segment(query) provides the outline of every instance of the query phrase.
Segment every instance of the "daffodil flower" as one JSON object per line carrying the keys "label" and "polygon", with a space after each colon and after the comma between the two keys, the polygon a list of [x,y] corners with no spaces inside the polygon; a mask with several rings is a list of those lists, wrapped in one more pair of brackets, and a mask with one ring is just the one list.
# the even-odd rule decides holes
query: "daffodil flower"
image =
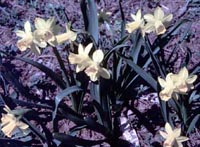
{"label": "daffodil flower", "polygon": [[174,74],[170,73],[166,76],[166,80],[162,79],[163,78],[158,77],[158,81],[162,88],[164,88],[159,94],[160,98],[164,101],[167,101],[171,98],[175,88],[175,86],[171,78],[171,74],[172,75]]}
{"label": "daffodil flower", "polygon": [[100,64],[103,60],[104,56],[104,55],[102,50],[96,50],[93,54],[92,58],[92,62],[90,62],[90,65],[85,69],[85,73],[89,76],[91,81],[97,81],[97,80],[100,76],[106,79],[109,79],[110,78],[110,74],[108,70],[104,68],[101,67]]}
{"label": "daffodil flower", "polygon": [[42,52],[40,51],[39,47],[44,47],[44,44],[40,43],[42,44],[38,44],[37,41],[34,40],[33,32],[31,30],[31,25],[29,21],[26,21],[24,25],[24,31],[19,30],[15,31],[15,32],[17,36],[23,38],[17,42],[17,47],[18,47],[20,51],[24,51],[28,48],[30,48],[34,53],[39,54]]}
{"label": "daffodil flower", "polygon": [[150,14],[148,14],[144,15],[144,19],[148,22],[147,23],[145,26],[145,32],[149,33],[153,31],[155,31],[157,35],[164,34],[166,31],[165,25],[171,21],[173,17],[173,16],[174,15],[170,14],[166,16],[164,14],[163,10],[159,7],[157,7],[154,12],[154,15]]}
{"label": "daffodil flower", "polygon": [[54,46],[55,42],[56,38],[55,40],[55,35],[59,32],[60,28],[57,24],[56,26],[56,22],[54,18],[51,18],[45,21],[44,19],[40,18],[36,18],[35,21],[35,25],[36,31],[35,29],[34,34],[35,40],[36,40],[40,43],[46,43],[46,44],[48,43],[53,46]]}
{"label": "daffodil flower", "polygon": [[184,142],[188,140],[189,140],[189,138],[184,136],[180,136],[181,134],[181,128],[177,128],[173,130],[169,123],[166,123],[165,126],[165,132],[161,131],[159,131],[160,135],[165,139],[163,146],[166,147],[183,147],[182,142]]}
{"label": "daffodil flower", "polygon": [[7,106],[3,109],[8,113],[6,114],[2,114],[1,121],[1,129],[4,134],[8,137],[11,137],[13,132],[17,129],[19,129],[23,132],[25,132],[26,128],[27,130],[29,126],[26,124],[22,122],[15,117],[16,116],[12,114],[10,109]]}
{"label": "daffodil flower", "polygon": [[196,81],[197,77],[197,75],[191,75],[190,77],[188,71],[186,67],[183,67],[179,72],[178,74],[173,74],[171,77],[172,80],[175,86],[175,92],[181,93],[185,93],[194,88],[193,82],[194,83]]}
{"label": "daffodil flower", "polygon": [[158,81],[162,88],[164,88],[159,94],[160,98],[165,101],[167,101],[172,97],[174,93],[179,93],[184,94],[188,92],[190,90],[194,88],[193,84],[197,78],[197,75],[191,75],[190,77],[188,71],[186,67],[184,67],[176,74],[170,73],[166,76],[166,80],[162,79],[159,77],[158,76]]}
{"label": "daffodil flower", "polygon": [[135,30],[139,28],[143,29],[144,25],[144,19],[142,17],[141,10],[139,9],[136,14],[137,15],[131,14],[131,16],[134,21],[130,23],[129,22],[126,26],[126,30],[130,33],[131,33]]}
{"label": "daffodil flower", "polygon": [[70,30],[68,23],[66,26],[66,33],[61,34],[56,36],[56,38],[57,44],[61,44],[66,41],[68,40],[71,41],[75,41],[77,37],[77,33],[74,32]]}
{"label": "daffodil flower", "polygon": [[77,73],[84,70],[84,69],[90,65],[91,60],[89,56],[89,53],[93,45],[91,42],[90,44],[88,44],[85,48],[85,50],[81,44],[79,44],[78,50],[78,54],[70,53],[68,58],[70,63],[73,64],[77,64],[76,69],[76,71]]}

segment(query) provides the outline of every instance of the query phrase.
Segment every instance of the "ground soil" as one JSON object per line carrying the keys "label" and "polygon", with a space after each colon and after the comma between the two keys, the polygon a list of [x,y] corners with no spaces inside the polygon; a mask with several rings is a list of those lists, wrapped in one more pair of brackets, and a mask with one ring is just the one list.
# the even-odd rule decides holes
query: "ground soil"
{"label": "ground soil", "polygon": [[[40,57],[28,52],[21,53],[16,47],[16,43],[18,39],[15,34],[14,31],[18,29],[23,29],[23,25],[25,21],[30,20],[32,23],[36,16],[37,17],[47,18],[56,13],[56,18],[60,24],[64,26],[67,18],[54,12],[59,8],[62,8],[71,22],[74,29],[84,29],[84,24],[79,2],[78,0],[39,0],[35,1],[11,0],[0,0],[0,49],[16,55],[30,58],[49,67],[53,70],[59,72],[59,67],[51,49],[52,48],[45,49]],[[144,13],[152,12],[157,6],[161,6],[165,11],[167,13],[171,13],[174,15],[172,23],[173,24],[180,19],[186,18],[192,20],[191,33],[188,40],[178,45],[178,51],[180,59],[175,63],[174,69],[178,68],[186,55],[186,50],[188,49],[192,52],[192,57],[189,63],[189,70],[200,64],[200,8],[200,2],[193,0],[188,4],[189,0],[172,0],[174,1],[166,0],[161,1],[157,0],[122,0],[122,4],[126,20],[131,21],[130,13],[135,13],[140,7]],[[60,89],[56,88],[54,84],[45,75],[37,69],[25,63],[14,60],[11,63],[15,65],[15,69],[20,75],[20,81],[23,81],[23,84],[32,87],[32,91],[37,94],[38,97],[48,100],[53,98]],[[157,125],[156,130],[159,131],[161,123],[157,120],[162,118],[158,115],[150,115],[151,113],[159,110],[159,107],[156,94],[155,93],[147,94],[145,92],[138,101],[133,104],[133,105],[153,122]],[[120,24],[121,18],[118,0],[97,0],[97,4],[98,10],[102,9],[111,12],[110,21],[111,25],[115,25]],[[157,133],[154,137],[151,133],[147,139],[145,134],[149,131],[143,126],[136,126],[137,130],[136,131],[135,144],[139,141],[140,147],[161,146],[159,142],[161,139]],[[90,139],[97,140],[103,137],[101,135],[87,130],[83,130],[77,135],[85,139]],[[200,146],[200,136],[197,129],[196,133],[190,134],[190,143],[185,146],[196,147]],[[67,120],[59,121],[60,128],[60,132],[67,132],[74,124]],[[169,43],[165,49],[166,57],[171,51],[177,45],[177,41],[180,36],[178,36]],[[100,44],[101,48],[109,48],[110,42],[103,33],[101,33]],[[134,115],[130,113],[126,110],[123,115],[131,122],[136,122]],[[34,85],[34,83],[38,83],[39,80],[45,81],[45,84],[49,86],[48,88],[43,85]],[[48,124],[49,129],[53,128],[50,121]],[[65,54],[63,54],[63,58],[65,61]],[[117,27],[115,32],[119,31]],[[70,102],[65,102],[70,105]],[[130,125],[134,127],[134,124]],[[101,146],[107,146],[106,144]]]}

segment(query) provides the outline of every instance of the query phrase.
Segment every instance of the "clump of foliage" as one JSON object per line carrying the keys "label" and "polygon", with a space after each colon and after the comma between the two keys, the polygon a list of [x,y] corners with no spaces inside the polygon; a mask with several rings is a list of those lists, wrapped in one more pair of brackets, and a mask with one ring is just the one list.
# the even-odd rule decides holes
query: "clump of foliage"
{"label": "clump of foliage", "polygon": [[[15,33],[20,38],[16,45],[22,52],[32,52],[37,56],[43,54],[43,51],[48,47],[53,51],[60,67],[61,74],[38,62],[18,55],[14,56],[1,50],[0,58],[1,68],[1,79],[2,91],[0,97],[0,102],[2,110],[1,117],[1,136],[0,140],[5,144],[15,144],[18,146],[29,146],[35,144],[41,144],[55,147],[64,146],[91,146],[106,143],[112,146],[130,146],[130,142],[122,138],[122,133],[120,127],[119,119],[125,107],[132,110],[151,134],[155,135],[158,131],[155,130],[155,125],[149,122],[142,115],[130,102],[130,99],[133,103],[137,99],[131,91],[144,83],[150,90],[158,93],[158,98],[160,106],[160,112],[163,118],[162,122],[165,127],[165,133],[160,129],[160,144],[166,147],[180,147],[186,144],[189,139],[189,135],[194,130],[199,119],[199,114],[192,111],[191,104],[199,98],[199,92],[195,86],[199,67],[195,67],[190,75],[187,67],[190,57],[190,53],[188,50],[188,58],[182,64],[178,73],[174,73],[171,69],[169,65],[173,65],[172,56],[176,54],[173,50],[171,54],[166,60],[163,49],[173,37],[179,34],[179,30],[181,26],[191,22],[188,20],[179,20],[174,24],[170,23],[173,18],[172,14],[165,15],[162,9],[158,7],[155,9],[153,14],[148,14],[142,15],[142,11],[138,10],[136,14],[131,14],[133,22],[126,23],[121,3],[119,3],[122,18],[121,22],[120,39],[118,40],[112,38],[112,48],[107,49],[99,48],[99,20],[101,25],[105,24],[114,37],[115,35],[109,22],[109,13],[102,11],[98,14],[95,1],[91,0],[81,0],[80,4],[84,20],[85,30],[76,30],[76,28],[72,28],[70,22],[66,22],[66,32],[62,33],[60,25],[56,23],[56,16],[48,19],[36,18],[34,22],[26,21],[24,24],[24,30],[16,30]],[[23,83],[8,66],[7,60],[19,60],[37,68],[46,74],[56,84],[59,91],[53,99],[53,103],[46,100],[31,102],[35,97],[31,92],[31,88],[27,88]],[[89,129],[102,135],[102,140],[89,140],[75,136],[81,129]],[[68,119],[76,125],[70,129],[68,133],[59,133],[58,122],[64,119]],[[85,99],[86,95],[90,95],[92,107],[92,113],[85,115],[83,112]],[[182,36],[178,42],[183,42],[187,37],[189,28],[183,31]],[[53,122],[53,129],[49,130],[46,126],[47,122]],[[8,87],[8,83],[12,84],[15,92],[10,93]],[[70,106],[64,103],[65,98],[70,99],[72,105]],[[154,35],[156,39],[151,43],[149,34]],[[19,93],[24,97],[22,99],[15,93]],[[63,52],[66,52],[67,56],[63,59]],[[67,59],[67,63],[63,61]]]}

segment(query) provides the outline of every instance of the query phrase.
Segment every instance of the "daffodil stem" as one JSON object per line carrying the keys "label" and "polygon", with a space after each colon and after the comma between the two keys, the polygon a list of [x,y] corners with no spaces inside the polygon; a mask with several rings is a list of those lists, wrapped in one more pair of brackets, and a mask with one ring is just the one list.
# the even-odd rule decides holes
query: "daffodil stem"
{"label": "daffodil stem", "polygon": [[66,85],[69,86],[70,82],[69,81],[67,72],[63,61],[56,47],[53,47],[53,51],[57,58],[59,64],[64,74],[66,82]]}

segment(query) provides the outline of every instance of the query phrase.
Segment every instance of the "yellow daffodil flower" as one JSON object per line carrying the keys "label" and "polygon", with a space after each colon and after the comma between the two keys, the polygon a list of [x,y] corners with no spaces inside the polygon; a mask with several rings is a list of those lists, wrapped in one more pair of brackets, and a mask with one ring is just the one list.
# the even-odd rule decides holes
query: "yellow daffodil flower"
{"label": "yellow daffodil flower", "polygon": [[130,23],[129,22],[126,26],[126,30],[130,33],[131,33],[135,30],[139,28],[143,29],[144,25],[144,19],[142,17],[141,10],[139,9],[136,14],[137,15],[131,14],[131,16],[134,21]]}
{"label": "yellow daffodil flower", "polygon": [[185,93],[194,88],[193,82],[194,83],[196,81],[197,77],[197,75],[191,75],[190,77],[188,71],[186,67],[183,67],[179,72],[178,74],[173,74],[171,77],[173,82],[175,86],[175,91],[179,93]]}
{"label": "yellow daffodil flower", "polygon": [[57,44],[61,44],[66,41],[68,40],[71,41],[75,41],[77,37],[77,33],[74,32],[70,30],[69,25],[66,25],[66,33],[61,34],[56,36],[56,38]]}
{"label": "yellow daffodil flower", "polygon": [[19,129],[23,132],[29,127],[28,125],[18,120],[15,116],[15,115],[12,114],[10,109],[7,106],[3,109],[8,113],[6,114],[2,114],[1,121],[1,129],[4,134],[8,137],[11,137],[13,132],[17,129]]}
{"label": "yellow daffodil flower", "polygon": [[168,101],[172,96],[173,98],[173,93],[180,93],[184,94],[188,92],[189,90],[194,88],[193,84],[197,78],[197,75],[191,75],[190,77],[188,71],[186,67],[184,67],[176,74],[170,73],[166,76],[166,80],[162,79],[159,77],[158,76],[158,81],[162,88],[164,88],[159,94],[160,98],[165,101]]}
{"label": "yellow daffodil flower", "polygon": [[166,147],[183,147],[182,142],[184,142],[188,140],[189,140],[189,138],[184,136],[180,136],[181,134],[181,128],[177,128],[173,130],[169,123],[166,123],[165,126],[165,131],[167,132],[159,131],[159,132],[161,136],[165,139],[163,146]]}
{"label": "yellow daffodil flower", "polygon": [[56,26],[56,22],[54,18],[51,18],[45,21],[44,19],[40,18],[36,18],[35,21],[35,25],[36,31],[35,29],[34,33],[35,41],[36,39],[39,43],[43,43],[44,44],[48,42],[50,45],[54,46],[55,42],[56,38],[55,40],[55,35],[59,32],[60,28],[57,24]]}
{"label": "yellow daffodil flower", "polygon": [[171,78],[172,73],[170,73],[166,76],[166,80],[162,79],[163,78],[158,77],[158,81],[162,88],[164,88],[159,94],[160,98],[164,101],[167,101],[171,98],[174,91],[174,84]]}
{"label": "yellow daffodil flower", "polygon": [[90,56],[89,58],[89,53],[93,45],[91,42],[90,44],[88,44],[85,48],[85,50],[81,44],[79,44],[78,50],[78,54],[70,53],[68,58],[70,63],[73,64],[77,64],[76,69],[76,71],[77,73],[84,70],[88,65],[89,67],[89,65],[91,61]]}
{"label": "yellow daffodil flower", "polygon": [[100,76],[106,79],[109,79],[110,78],[110,74],[108,70],[104,68],[100,67],[100,63],[103,61],[104,55],[102,50],[96,50],[93,54],[92,58],[92,62],[90,62],[90,65],[85,69],[85,73],[89,76],[91,81],[96,81]]}
{"label": "yellow daffodil flower", "polygon": [[144,19],[148,22],[147,23],[145,26],[145,32],[149,33],[153,31],[155,31],[157,35],[164,34],[166,31],[165,24],[166,26],[168,22],[169,23],[172,20],[173,16],[174,15],[170,14],[166,16],[164,14],[163,10],[159,7],[157,7],[154,12],[154,15],[150,14],[148,14],[144,15]]}
{"label": "yellow daffodil flower", "polygon": [[37,41],[34,40],[33,32],[31,30],[31,25],[29,21],[26,21],[24,25],[24,31],[19,30],[15,31],[15,32],[17,36],[23,38],[17,42],[17,47],[18,47],[20,51],[24,51],[28,48],[30,48],[34,53],[39,54],[42,52],[40,51],[39,47],[44,47],[44,44],[40,43],[42,44],[38,44]]}

